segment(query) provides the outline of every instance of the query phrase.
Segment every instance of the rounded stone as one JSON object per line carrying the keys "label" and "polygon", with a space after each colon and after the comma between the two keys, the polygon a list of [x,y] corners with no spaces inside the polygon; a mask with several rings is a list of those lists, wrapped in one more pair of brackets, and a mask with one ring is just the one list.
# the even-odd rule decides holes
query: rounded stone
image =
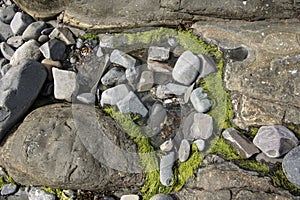
{"label": "rounded stone", "polygon": [[194,140],[194,145],[195,143],[197,147],[200,152],[204,151],[205,147],[205,140],[199,139],[195,141]]}
{"label": "rounded stone", "polygon": [[162,194],[158,194],[154,195],[154,196],[149,199],[151,200],[173,200],[173,199],[170,195]]}
{"label": "rounded stone", "polygon": [[33,21],[31,17],[25,13],[17,12],[12,20],[10,24],[11,30],[12,30],[14,34],[22,34],[29,24]]}
{"label": "rounded stone", "polygon": [[300,146],[297,147],[293,149],[284,157],[282,165],[283,169],[284,172],[289,181],[291,182],[300,189]]}
{"label": "rounded stone", "polygon": [[190,143],[187,141],[189,140],[183,139],[181,142],[178,152],[178,155],[179,159],[181,162],[185,162],[189,157],[191,149],[190,147]]}
{"label": "rounded stone", "polygon": [[197,112],[204,113],[210,110],[211,106],[212,106],[209,99],[207,99],[207,94],[203,92],[203,88],[198,88],[194,90],[193,90],[190,96],[190,99],[194,107],[197,111]]}
{"label": "rounded stone", "polygon": [[173,180],[173,170],[172,170],[174,163],[176,159],[175,158],[175,153],[173,152],[171,152],[166,155],[162,156],[160,163],[160,182],[165,186],[170,186]]}
{"label": "rounded stone", "polygon": [[171,139],[164,142],[164,143],[160,145],[160,149],[165,152],[168,152],[172,150],[174,145]]}

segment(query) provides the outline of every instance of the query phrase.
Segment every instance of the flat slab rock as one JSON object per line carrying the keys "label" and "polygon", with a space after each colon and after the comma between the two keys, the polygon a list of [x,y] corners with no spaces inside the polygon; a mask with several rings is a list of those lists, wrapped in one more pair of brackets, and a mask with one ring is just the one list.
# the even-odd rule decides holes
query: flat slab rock
{"label": "flat slab rock", "polygon": [[[126,151],[136,152],[136,146],[134,142],[128,139],[126,135],[112,119],[100,111],[90,110],[90,106],[79,105],[74,108],[69,104],[55,104],[43,107],[35,110],[29,114],[15,132],[7,138],[7,140],[0,150],[0,163],[17,182],[23,185],[41,185],[55,188],[106,191],[121,191],[126,188],[132,188],[132,192],[138,191],[136,186],[143,183],[143,174],[131,174],[113,169],[94,158],[87,150],[77,133],[82,131],[77,128],[76,123],[80,125],[90,136],[86,136],[87,140],[92,139],[96,141],[95,135],[99,132],[104,131],[106,135],[115,146]],[[92,116],[92,112],[100,119],[98,132],[88,128],[93,122],[87,123],[84,125],[77,121],[73,114],[75,108],[77,114]],[[114,160],[114,156],[112,153],[109,160]],[[94,148],[88,145],[89,150]],[[95,151],[91,153],[96,155]]]}
{"label": "flat slab rock", "polygon": [[232,21],[226,22],[207,23],[203,22],[194,24],[193,26],[195,33],[204,37],[205,39],[215,41],[223,50],[229,62],[226,67],[225,78],[225,83],[226,87],[230,92],[235,114],[234,123],[242,128],[246,128],[250,126],[272,125],[286,123],[300,124],[300,70],[299,66],[300,62],[300,48],[299,41],[300,28],[297,23],[282,23],[258,22]]}

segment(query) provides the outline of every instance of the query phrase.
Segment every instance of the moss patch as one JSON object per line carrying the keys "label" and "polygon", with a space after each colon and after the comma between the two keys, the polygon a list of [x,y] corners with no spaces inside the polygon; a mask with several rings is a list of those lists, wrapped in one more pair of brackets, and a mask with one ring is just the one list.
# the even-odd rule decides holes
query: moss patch
{"label": "moss patch", "polygon": [[97,45],[99,43],[99,39],[97,35],[91,33],[87,33],[79,37],[83,40],[85,40],[90,39],[95,41]]}
{"label": "moss patch", "polygon": [[[14,181],[15,180],[11,177],[6,173],[5,173],[1,176],[0,177],[0,191],[4,185],[9,184],[14,184],[19,185]],[[3,170],[2,166],[1,168],[0,166],[1,170]]]}
{"label": "moss patch", "polygon": [[210,147],[207,152],[207,153],[212,154],[216,154],[227,160],[235,160],[242,159],[242,158],[238,153],[231,145],[227,143],[223,137],[219,136],[219,137],[215,139],[211,142]]}
{"label": "moss patch", "polygon": [[43,190],[49,193],[53,194],[61,200],[70,200],[71,198],[67,196],[63,190],[61,189],[57,189],[46,187],[42,187]]}

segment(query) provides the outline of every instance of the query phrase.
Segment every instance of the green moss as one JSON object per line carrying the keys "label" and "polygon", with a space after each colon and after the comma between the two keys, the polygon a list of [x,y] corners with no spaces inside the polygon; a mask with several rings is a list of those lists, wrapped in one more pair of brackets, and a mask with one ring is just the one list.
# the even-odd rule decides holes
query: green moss
{"label": "green moss", "polygon": [[79,37],[83,40],[91,39],[95,41],[96,41],[97,45],[99,43],[99,39],[97,35],[91,33],[87,33]]}
{"label": "green moss", "polygon": [[259,128],[255,127],[253,127],[250,129],[250,133],[251,137],[255,137],[258,132]]}
{"label": "green moss", "polygon": [[287,124],[287,128],[294,132],[297,138],[300,140],[300,125],[289,124],[288,126]]}
{"label": "green moss", "polygon": [[70,200],[71,198],[66,195],[63,190],[59,189],[56,189],[48,187],[42,187],[43,190],[49,193],[53,194],[59,198],[61,200]]}
{"label": "green moss", "polygon": [[258,162],[254,160],[239,160],[236,164],[240,167],[246,170],[259,172],[260,174],[264,176],[268,174],[266,173],[269,173],[269,167],[266,165],[262,163]]}
{"label": "green moss", "polygon": [[237,160],[242,159],[242,158],[234,148],[229,144],[225,141],[225,139],[220,136],[216,138],[211,142],[210,147],[207,152],[207,153],[212,154],[217,154],[223,158],[227,160]]}
{"label": "green moss", "polygon": [[[7,184],[14,184],[18,185],[14,180],[14,179],[7,174],[5,173],[4,175],[0,176],[0,191],[4,185]],[[3,170],[2,166],[1,169]]]}

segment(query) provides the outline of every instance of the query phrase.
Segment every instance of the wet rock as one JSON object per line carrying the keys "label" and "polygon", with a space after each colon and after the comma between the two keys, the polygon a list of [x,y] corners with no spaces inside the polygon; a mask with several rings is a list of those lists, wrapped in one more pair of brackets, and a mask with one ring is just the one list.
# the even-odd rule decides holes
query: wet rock
{"label": "wet rock", "polygon": [[165,61],[169,59],[170,49],[165,47],[151,46],[150,48],[149,46],[148,53],[148,60],[161,61]]}
{"label": "wet rock", "polygon": [[75,92],[78,88],[78,84],[76,78],[76,73],[72,71],[63,70],[55,68],[52,68],[52,72],[54,81],[54,97],[57,99],[62,100],[66,100],[70,102],[72,101],[72,98]]}
{"label": "wet rock", "polygon": [[222,136],[227,140],[234,146],[237,148],[241,155],[245,158],[249,158],[253,155],[259,153],[259,151],[253,143],[246,137],[242,135],[238,131],[233,128],[229,128],[224,131],[223,130]]}
{"label": "wet rock", "polygon": [[162,194],[157,194],[153,196],[149,199],[152,200],[173,200],[173,199],[170,195]]}
{"label": "wet rock", "polygon": [[162,156],[161,160],[160,161],[160,182],[165,186],[170,186],[172,182],[173,178],[173,172],[172,168],[176,159],[175,158],[175,153],[173,152],[171,152],[166,155]]}
{"label": "wet rock", "polygon": [[11,65],[16,65],[20,60],[25,59],[39,60],[41,53],[39,49],[39,43],[34,40],[30,40],[26,42],[16,50],[11,59],[10,62]]}
{"label": "wet rock", "polygon": [[253,141],[254,144],[265,154],[269,157],[272,158],[277,158],[282,156],[298,145],[299,141],[298,140],[295,136],[294,133],[285,127],[280,125],[276,125],[274,126],[262,126],[259,130]]}
{"label": "wet rock", "polygon": [[5,41],[10,37],[14,35],[14,34],[11,29],[10,26],[11,25],[6,24],[1,21],[0,22],[0,28],[1,26],[0,33],[0,40]]}
{"label": "wet rock", "polygon": [[192,124],[190,127],[190,134],[188,135],[186,135],[186,139],[190,141],[193,141],[199,139],[207,140],[208,139],[212,136],[213,132],[213,118],[210,116],[206,114],[199,113],[195,113],[193,116],[193,119]]}
{"label": "wet rock", "polygon": [[101,83],[104,85],[114,85],[119,82],[122,78],[123,77],[125,76],[125,73],[123,69],[116,67],[115,67],[111,69],[101,78]]}
{"label": "wet rock", "polygon": [[9,7],[4,7],[0,8],[0,20],[5,23],[7,24],[11,24],[10,23],[13,18],[15,14],[15,11],[14,6],[7,6]]}
{"label": "wet rock", "polygon": [[140,199],[138,195],[134,195],[133,194],[129,195],[122,195],[120,199],[121,200],[139,200]]}
{"label": "wet rock", "polygon": [[64,56],[66,47],[64,43],[59,40],[55,39],[53,39],[48,42],[44,44],[39,48],[42,53],[43,54],[45,58],[50,59],[55,61],[60,60],[62,60],[63,56]]}
{"label": "wet rock", "polygon": [[148,91],[153,87],[154,83],[154,81],[153,72],[149,71],[143,71],[140,78],[137,88],[137,91],[140,92]]}
{"label": "wet rock", "polygon": [[204,151],[205,147],[205,140],[201,139],[198,139],[196,140],[192,143],[196,144],[197,147],[200,152]]}
{"label": "wet rock", "polygon": [[22,34],[27,27],[27,26],[33,22],[33,20],[28,14],[20,12],[17,12],[14,16],[10,24],[11,29],[14,34],[17,35],[22,35]]}
{"label": "wet rock", "polygon": [[166,152],[170,152],[173,148],[174,145],[172,140],[170,139],[166,141],[162,144],[160,146],[161,151]]}
{"label": "wet rock", "polygon": [[89,93],[83,93],[81,94],[76,97],[77,99],[78,100],[83,103],[88,104],[95,104],[96,100],[95,94]]}
{"label": "wet rock", "polygon": [[55,200],[56,198],[54,194],[49,193],[44,190],[43,190],[40,188],[38,188],[34,187],[30,189],[28,193],[28,199],[31,200],[43,199],[44,200]]}
{"label": "wet rock", "polygon": [[300,146],[298,146],[290,151],[284,158],[282,164],[283,170],[285,174],[289,181],[295,185],[300,189],[300,169],[299,171],[300,165]]}
{"label": "wet rock", "polygon": [[3,138],[7,131],[26,113],[37,97],[41,89],[46,78],[47,74],[44,68],[41,64],[31,60],[22,60],[19,65],[16,65],[10,69],[0,81],[0,120],[0,138]]}
{"label": "wet rock", "polygon": [[38,22],[34,22],[29,25],[24,31],[22,35],[23,40],[27,41],[28,40],[33,39],[37,40],[41,34],[41,31],[46,27],[46,23],[43,21],[36,21]]}
{"label": "wet rock", "polygon": [[130,90],[128,86],[124,84],[123,84],[113,87],[106,90],[102,93],[100,103],[103,107],[104,104],[114,105],[118,105],[116,104],[121,100],[122,100],[129,94]]}
{"label": "wet rock", "polygon": [[147,123],[153,132],[153,134],[156,134],[162,129],[161,124],[166,120],[167,116],[167,112],[165,108],[164,108],[162,104],[158,103],[157,103],[153,105],[150,111],[150,115]]}
{"label": "wet rock", "polygon": [[217,72],[217,70],[216,65],[212,58],[208,56],[203,54],[199,54],[198,56],[201,61],[202,69],[202,70],[199,77],[203,78],[215,72]]}
{"label": "wet rock", "polygon": [[185,51],[178,59],[176,63],[172,72],[172,77],[173,75],[174,80],[180,83],[185,85],[189,85],[193,83],[201,70],[201,65],[199,58],[190,51]]}
{"label": "wet rock", "polygon": [[3,56],[5,58],[8,60],[10,60],[14,53],[15,52],[7,43],[3,42],[1,43],[0,44],[0,49]]}
{"label": "wet rock", "polygon": [[147,109],[143,104],[138,97],[134,92],[130,91],[124,98],[117,102],[117,106],[121,113],[127,114],[128,113],[132,113],[139,114],[144,117],[148,114],[148,110]]}
{"label": "wet rock", "polygon": [[210,100],[207,98],[207,94],[204,92],[202,88],[198,88],[194,90],[193,90],[190,96],[190,99],[194,107],[198,112],[203,113],[204,113],[210,110],[211,106]]}
{"label": "wet rock", "polygon": [[67,45],[72,45],[76,43],[76,42],[71,31],[67,28],[61,27],[57,27],[59,28],[55,28],[50,34],[49,37],[52,39],[57,39],[62,41]]}
{"label": "wet rock", "polygon": [[10,195],[16,192],[17,190],[17,185],[10,183],[11,184],[6,184],[2,186],[1,191],[1,195]]}
{"label": "wet rock", "polygon": [[8,37],[7,44],[15,48],[19,48],[24,42],[22,38],[22,36],[14,36],[9,38]]}
{"label": "wet rock", "polygon": [[185,138],[183,141],[182,139],[178,152],[179,161],[181,162],[185,162],[188,158],[190,154],[190,144]]}
{"label": "wet rock", "polygon": [[122,66],[126,68],[126,69],[131,68],[133,68],[135,66],[136,60],[134,58],[127,54],[119,50],[115,49],[111,54],[110,59],[111,62]]}

